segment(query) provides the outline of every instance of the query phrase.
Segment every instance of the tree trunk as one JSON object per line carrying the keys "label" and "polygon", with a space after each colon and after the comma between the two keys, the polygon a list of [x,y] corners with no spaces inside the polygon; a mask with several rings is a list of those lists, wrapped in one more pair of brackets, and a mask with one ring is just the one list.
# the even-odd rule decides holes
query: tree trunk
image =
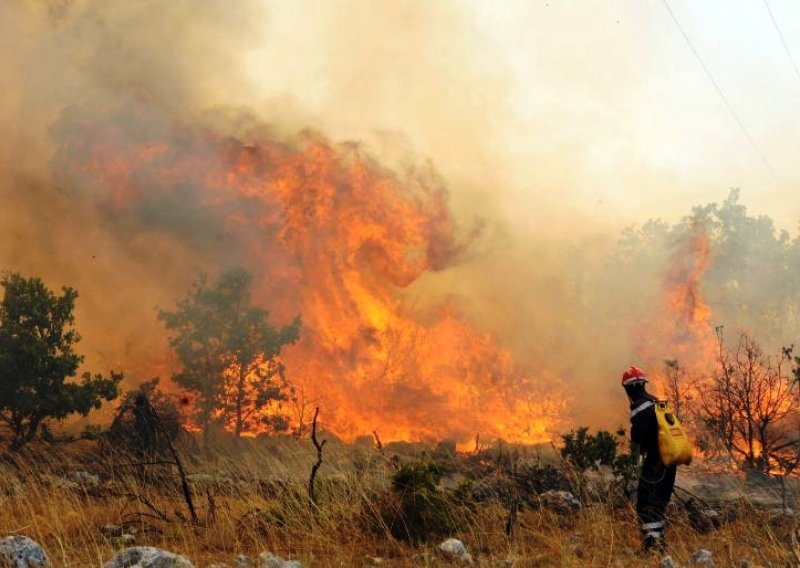
{"label": "tree trunk", "polygon": [[204,417],[203,430],[203,445],[206,450],[208,450],[210,445],[210,415],[206,414]]}
{"label": "tree trunk", "polygon": [[244,367],[240,365],[237,387],[235,409],[235,439],[238,441],[243,430],[243,407],[245,392],[245,383],[246,375]]}

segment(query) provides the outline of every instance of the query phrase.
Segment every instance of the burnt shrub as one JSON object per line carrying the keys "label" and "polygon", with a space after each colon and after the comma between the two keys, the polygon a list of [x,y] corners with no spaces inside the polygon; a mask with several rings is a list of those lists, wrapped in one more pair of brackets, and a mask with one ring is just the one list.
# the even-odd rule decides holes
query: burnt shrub
{"label": "burnt shrub", "polygon": [[174,444],[183,431],[182,418],[178,405],[172,396],[165,393],[158,388],[159,379],[155,378],[124,394],[116,410],[114,418],[105,436],[106,446],[114,451],[125,451],[138,456],[154,458],[169,454],[169,444]]}

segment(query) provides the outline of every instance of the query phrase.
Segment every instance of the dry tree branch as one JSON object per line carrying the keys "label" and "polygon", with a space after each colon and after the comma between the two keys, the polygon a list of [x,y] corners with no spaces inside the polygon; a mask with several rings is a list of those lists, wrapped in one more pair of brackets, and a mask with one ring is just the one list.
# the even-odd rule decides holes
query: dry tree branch
{"label": "dry tree branch", "polygon": [[161,521],[169,523],[171,521],[168,515],[157,508],[146,496],[136,493],[127,494],[128,499],[120,511],[120,515],[123,515],[128,506],[133,503],[139,503],[154,513],[148,513],[137,511],[127,514],[127,516],[145,516],[157,519]]}
{"label": "dry tree branch", "polygon": [[[179,454],[162,420],[146,394],[142,394],[140,399],[147,421],[151,428],[158,429],[163,437],[173,460],[156,460],[119,464],[115,464],[111,467],[139,467],[151,465],[173,465],[177,468],[181,483],[182,492],[193,523],[199,525],[199,519],[193,501],[185,469]],[[143,503],[154,511],[160,519],[169,522],[167,515],[158,510],[141,495],[136,494],[135,499]]]}
{"label": "dry tree branch", "polygon": [[518,514],[520,506],[519,497],[514,497],[511,502],[509,507],[509,511],[507,519],[505,526],[505,533],[508,538],[510,538],[514,535],[514,531],[516,527]]}
{"label": "dry tree branch", "polygon": [[316,433],[317,429],[317,420],[319,412],[319,407],[316,407],[312,424],[312,430],[311,439],[317,452],[317,462],[312,466],[308,486],[309,503],[313,506],[317,506],[315,495],[315,480],[317,473],[323,462],[322,455],[323,446],[328,442],[324,440],[320,443],[317,439]]}
{"label": "dry tree branch", "polygon": [[193,524],[199,524],[199,519],[196,512],[192,498],[191,491],[182,461],[166,429],[157,412],[145,395],[146,403],[155,420],[155,422],[161,430],[179,473],[181,480],[181,486],[185,501],[190,513]]}

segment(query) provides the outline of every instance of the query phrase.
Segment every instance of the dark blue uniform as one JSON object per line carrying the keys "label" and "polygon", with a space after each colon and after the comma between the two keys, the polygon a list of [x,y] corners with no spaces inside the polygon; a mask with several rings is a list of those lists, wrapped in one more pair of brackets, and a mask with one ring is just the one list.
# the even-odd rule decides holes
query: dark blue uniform
{"label": "dark blue uniform", "polygon": [[665,525],[665,512],[673,491],[676,473],[676,466],[666,467],[661,459],[658,447],[658,429],[655,411],[655,398],[643,392],[642,396],[631,402],[631,438],[633,443],[638,444],[645,457],[638,483],[636,508],[640,523],[645,548],[663,548]]}

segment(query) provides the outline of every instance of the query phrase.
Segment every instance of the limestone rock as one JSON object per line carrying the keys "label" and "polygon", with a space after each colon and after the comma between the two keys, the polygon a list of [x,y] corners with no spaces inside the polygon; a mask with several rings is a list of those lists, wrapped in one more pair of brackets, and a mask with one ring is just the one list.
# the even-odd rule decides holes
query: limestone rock
{"label": "limestone rock", "polygon": [[194,568],[194,566],[186,557],[153,547],[137,546],[124,549],[116,554],[114,558],[105,564],[103,568]]}
{"label": "limestone rock", "polygon": [[706,549],[699,549],[692,555],[691,560],[692,565],[697,566],[701,566],[709,568],[713,568],[715,565],[713,558],[712,552]]}
{"label": "limestone rock", "polygon": [[671,556],[667,555],[667,556],[663,557],[660,563],[660,568],[678,568],[677,565]]}
{"label": "limestone rock", "polygon": [[438,548],[442,555],[447,559],[452,561],[456,561],[467,564],[473,564],[473,560],[471,556],[467,551],[464,545],[460,540],[453,538],[449,538],[440,544]]}
{"label": "limestone rock", "polygon": [[294,560],[285,560],[268,552],[265,552],[259,555],[259,568],[302,568],[302,564],[298,561]]}
{"label": "limestone rock", "polygon": [[573,494],[567,491],[560,490],[556,491],[548,491],[540,495],[539,499],[541,506],[552,510],[557,513],[566,515],[571,514],[577,511],[581,508],[581,503]]}
{"label": "limestone rock", "polygon": [[60,489],[74,492],[80,494],[84,494],[95,495],[99,494],[101,488],[100,477],[87,471],[69,471],[61,477],[54,479],[54,486]]}
{"label": "limestone rock", "polygon": [[10,536],[0,539],[0,564],[4,565],[8,565],[13,568],[42,568],[50,566],[49,560],[44,550],[37,542],[26,536]]}

